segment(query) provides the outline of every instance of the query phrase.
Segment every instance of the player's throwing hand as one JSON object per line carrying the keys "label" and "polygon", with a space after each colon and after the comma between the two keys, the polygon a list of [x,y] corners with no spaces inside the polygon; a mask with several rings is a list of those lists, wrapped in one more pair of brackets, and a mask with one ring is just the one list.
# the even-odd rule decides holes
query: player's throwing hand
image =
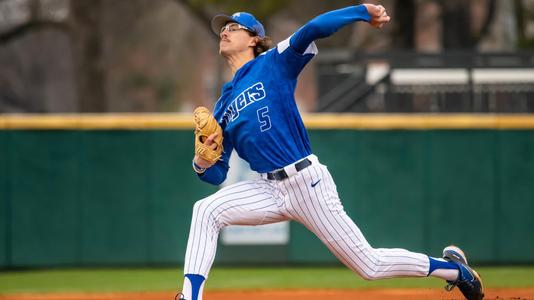
{"label": "player's throwing hand", "polygon": [[364,4],[365,8],[366,7],[371,18],[371,21],[369,22],[373,27],[377,28],[381,28],[390,21],[390,16],[388,15],[386,10],[382,5]]}

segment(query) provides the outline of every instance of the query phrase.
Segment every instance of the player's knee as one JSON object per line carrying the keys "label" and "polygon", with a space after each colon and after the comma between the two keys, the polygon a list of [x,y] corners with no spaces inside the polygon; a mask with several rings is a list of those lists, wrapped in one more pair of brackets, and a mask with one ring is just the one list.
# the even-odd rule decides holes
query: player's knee
{"label": "player's knee", "polygon": [[206,212],[208,206],[206,204],[205,198],[196,202],[193,207],[193,217],[194,217],[196,221],[202,221],[202,220],[206,215],[210,215],[210,214]]}
{"label": "player's knee", "polygon": [[363,278],[363,279],[367,281],[371,281],[376,280],[383,279],[383,276],[379,276],[381,275],[376,271],[372,270],[374,271],[361,272],[364,273],[359,275]]}
{"label": "player's knee", "polygon": [[371,281],[381,279],[383,278],[378,271],[366,268],[365,270],[363,267],[362,269],[360,265],[357,269],[353,269],[361,278],[367,281]]}
{"label": "player's knee", "polygon": [[359,265],[354,267],[355,269],[362,279],[367,281],[371,281],[385,278],[384,277],[384,273],[380,271],[377,267],[383,264],[380,254],[373,247],[367,246],[369,247],[361,247],[360,252],[361,257],[368,259],[368,263],[364,266]]}
{"label": "player's knee", "polygon": [[204,200],[202,200],[204,199],[200,200],[196,202],[195,203],[193,207],[193,215],[194,215],[200,211],[201,210],[201,206]]}
{"label": "player's knee", "polygon": [[213,210],[214,205],[210,205],[210,201],[208,201],[208,198],[205,198],[196,202],[193,207],[193,215],[194,219],[198,222],[203,222],[203,223],[207,222],[216,221],[212,219],[214,215]]}
{"label": "player's knee", "polygon": [[373,277],[366,273],[360,272],[359,274],[361,278],[367,281],[372,281],[373,279]]}

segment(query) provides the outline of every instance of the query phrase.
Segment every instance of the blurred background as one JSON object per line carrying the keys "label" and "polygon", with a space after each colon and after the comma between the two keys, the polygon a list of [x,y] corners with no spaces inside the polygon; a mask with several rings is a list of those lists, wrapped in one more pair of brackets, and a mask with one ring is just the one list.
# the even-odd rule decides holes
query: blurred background
{"label": "blurred background", "polygon": [[[95,266],[175,266],[183,263],[193,204],[218,189],[200,182],[191,169],[193,146],[191,112],[197,105],[213,106],[222,84],[231,79],[224,61],[218,56],[218,37],[208,29],[213,14],[250,11],[262,20],[274,42],[282,41],[310,19],[323,12],[355,4],[348,0],[311,1],[307,0],[0,0],[0,269]],[[329,38],[318,42],[319,53],[300,76],[296,98],[307,125],[314,152],[331,169],[345,207],[374,247],[400,247],[437,256],[449,242],[464,246],[475,264],[534,264],[534,184],[534,114],[534,61],[534,0],[382,0],[393,21],[381,31],[360,22],[346,28]],[[239,229],[222,233],[216,264],[267,264],[325,265],[339,264],[315,236],[294,222],[251,232]],[[246,179],[248,166],[235,161],[228,182]],[[123,113],[136,113],[128,120]]]}
{"label": "blurred background", "polygon": [[[0,112],[9,113],[116,112],[188,112],[198,105],[212,105],[217,98],[221,84],[229,79],[225,63],[218,57],[218,39],[209,29],[209,19],[219,12],[252,11],[266,26],[267,32],[276,43],[286,38],[307,21],[322,12],[355,4],[349,0],[319,1],[171,0],[0,0]],[[392,23],[382,30],[375,30],[361,23],[350,26],[328,39],[319,42],[320,55],[309,65],[301,76],[297,93],[297,101],[302,112],[530,112],[534,111],[534,0],[408,0],[404,1],[384,0],[383,4],[392,17]]]}

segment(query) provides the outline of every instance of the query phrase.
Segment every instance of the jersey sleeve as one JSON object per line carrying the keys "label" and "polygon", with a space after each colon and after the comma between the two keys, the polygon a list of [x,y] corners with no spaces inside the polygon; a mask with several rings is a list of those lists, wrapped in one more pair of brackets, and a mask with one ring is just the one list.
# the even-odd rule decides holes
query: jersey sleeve
{"label": "jersey sleeve", "polygon": [[331,11],[315,17],[287,39],[278,44],[271,55],[273,55],[277,68],[281,69],[283,74],[288,78],[295,79],[305,66],[318,52],[317,48],[314,41],[318,39],[325,38],[333,34],[346,25],[359,21],[364,21],[369,22],[371,18],[364,4]]}
{"label": "jersey sleeve", "polygon": [[233,148],[230,142],[226,138],[223,142],[224,151],[223,151],[221,159],[211,167],[207,169],[204,173],[197,175],[203,181],[209,183],[213,185],[219,185],[223,183],[226,179],[229,168],[229,161]]}
{"label": "jersey sleeve", "polygon": [[306,50],[302,53],[297,52],[290,44],[291,37],[279,43],[276,48],[270,51],[274,61],[274,66],[285,78],[292,79],[296,79],[300,73],[307,64],[318,52],[317,48],[314,42],[311,42]]}

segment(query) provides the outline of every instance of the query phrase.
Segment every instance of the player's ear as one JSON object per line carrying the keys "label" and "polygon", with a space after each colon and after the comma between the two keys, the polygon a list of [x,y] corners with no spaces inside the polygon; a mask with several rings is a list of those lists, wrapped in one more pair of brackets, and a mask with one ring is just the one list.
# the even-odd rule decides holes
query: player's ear
{"label": "player's ear", "polygon": [[259,42],[259,37],[255,36],[253,36],[249,43],[249,46],[252,47],[256,47]]}

